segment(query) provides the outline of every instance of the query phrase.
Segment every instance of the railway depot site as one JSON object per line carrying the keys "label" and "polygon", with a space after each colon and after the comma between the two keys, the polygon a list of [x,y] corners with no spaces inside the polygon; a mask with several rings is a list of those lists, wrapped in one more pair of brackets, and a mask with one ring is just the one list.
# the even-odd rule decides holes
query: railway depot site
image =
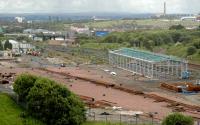
{"label": "railway depot site", "polygon": [[[49,78],[58,81],[69,88],[72,91],[79,96],[90,109],[89,111],[94,110],[96,113],[105,111],[114,114],[107,119],[119,121],[119,117],[120,111],[129,116],[133,116],[139,112],[141,118],[151,120],[150,114],[153,114],[154,122],[159,124],[160,121],[171,112],[181,112],[194,118],[197,123],[200,119],[200,104],[199,95],[200,87],[197,79],[190,79],[190,71],[190,66],[186,60],[170,56],[134,49],[123,48],[118,50],[109,51],[108,56],[108,60],[109,64],[97,65],[92,64],[70,65],[59,65],[55,62],[61,63],[63,61],[58,61],[59,59],[52,58],[51,60],[43,57],[44,56],[25,55],[19,58],[24,61],[17,62],[13,60],[2,60],[0,69],[2,78],[2,85],[0,87],[3,91],[11,91],[14,78],[22,73],[28,73]],[[29,67],[25,68],[23,64],[29,64]],[[98,115],[96,115],[95,119],[98,119]],[[94,115],[90,116],[92,120]],[[103,118],[99,116],[100,121]],[[58,51],[55,46],[55,51]],[[123,119],[126,121],[127,117]]]}
{"label": "railway depot site", "polygon": [[41,1],[37,0],[0,0],[0,125],[200,125],[200,8],[200,2],[196,0],[110,0],[45,0]]}

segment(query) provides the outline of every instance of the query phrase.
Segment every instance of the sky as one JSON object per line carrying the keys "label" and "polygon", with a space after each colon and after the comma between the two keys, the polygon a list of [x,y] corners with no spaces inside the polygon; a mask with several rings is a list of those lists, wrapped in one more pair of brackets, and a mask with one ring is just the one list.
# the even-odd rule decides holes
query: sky
{"label": "sky", "polygon": [[199,13],[200,11],[200,0],[4,0],[0,0],[0,13],[64,13],[85,12],[110,12],[119,13],[123,12],[128,13],[162,13],[163,11],[163,7],[164,1],[166,1],[167,5],[167,13]]}

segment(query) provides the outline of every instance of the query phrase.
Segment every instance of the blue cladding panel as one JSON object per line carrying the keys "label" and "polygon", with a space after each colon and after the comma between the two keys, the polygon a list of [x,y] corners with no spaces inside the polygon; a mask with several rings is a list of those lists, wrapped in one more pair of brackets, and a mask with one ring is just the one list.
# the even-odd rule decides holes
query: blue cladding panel
{"label": "blue cladding panel", "polygon": [[95,34],[95,36],[99,37],[103,37],[108,35],[110,33],[107,31],[96,31]]}

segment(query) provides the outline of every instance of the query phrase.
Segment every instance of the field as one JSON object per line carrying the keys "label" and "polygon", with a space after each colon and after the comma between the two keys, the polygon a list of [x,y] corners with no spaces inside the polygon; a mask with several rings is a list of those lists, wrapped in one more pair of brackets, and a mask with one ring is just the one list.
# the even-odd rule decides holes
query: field
{"label": "field", "polygon": [[21,118],[20,115],[24,110],[15,103],[8,95],[0,93],[0,107],[1,105],[0,112],[0,124],[3,125],[25,125],[23,124],[30,125],[43,125],[43,124],[36,120],[30,117],[25,118]]}
{"label": "field", "polygon": [[121,26],[126,25],[137,26],[141,27],[139,26],[152,26],[154,27],[167,29],[168,28],[172,25],[176,25],[180,24],[186,27],[191,27],[198,26],[200,23],[198,22],[190,21],[186,21],[170,20],[154,19],[147,19],[143,20],[113,20],[109,21],[93,22],[86,23],[84,24],[90,27],[97,28],[109,28]]}
{"label": "field", "polygon": [[85,48],[95,49],[93,48],[102,50],[111,49],[117,49],[123,47],[124,45],[117,43],[111,43],[113,44],[107,43],[86,43],[84,44],[80,47]]}

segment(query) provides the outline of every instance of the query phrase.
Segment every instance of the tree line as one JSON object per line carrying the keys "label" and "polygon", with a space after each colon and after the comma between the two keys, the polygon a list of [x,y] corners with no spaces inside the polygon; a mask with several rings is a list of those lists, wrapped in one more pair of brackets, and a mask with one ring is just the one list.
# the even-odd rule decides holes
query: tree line
{"label": "tree line", "polygon": [[83,36],[78,36],[77,41],[79,43],[82,45],[90,43],[108,43],[112,44],[113,43],[117,43],[121,45],[123,47],[135,47],[145,49],[150,51],[154,51],[155,47],[156,48],[165,46],[172,47],[170,46],[181,45],[188,49],[186,49],[186,56],[189,56],[195,54],[196,52],[200,52],[200,28],[199,28],[195,30],[187,30],[181,25],[173,25],[175,26],[171,26],[168,30],[141,30],[125,32],[113,32],[108,35],[108,36],[101,38]]}

